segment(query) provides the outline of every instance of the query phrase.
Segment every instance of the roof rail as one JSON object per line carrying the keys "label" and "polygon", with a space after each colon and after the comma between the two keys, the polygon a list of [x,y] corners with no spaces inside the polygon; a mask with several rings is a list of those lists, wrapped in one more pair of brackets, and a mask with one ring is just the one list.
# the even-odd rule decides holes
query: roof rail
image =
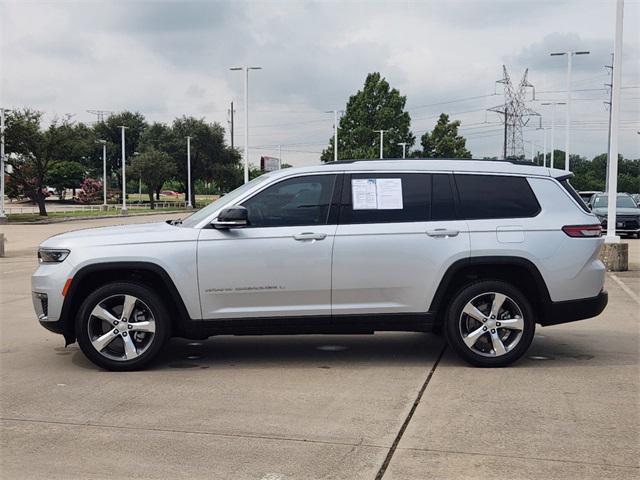
{"label": "roof rail", "polygon": [[417,160],[440,161],[471,161],[494,162],[498,162],[509,163],[517,165],[534,166],[541,166],[531,161],[512,159],[485,159],[463,158],[417,158],[413,157],[403,159],[395,158],[373,159],[351,159],[325,162],[324,165],[339,164],[350,164],[358,162],[392,161],[401,160]]}

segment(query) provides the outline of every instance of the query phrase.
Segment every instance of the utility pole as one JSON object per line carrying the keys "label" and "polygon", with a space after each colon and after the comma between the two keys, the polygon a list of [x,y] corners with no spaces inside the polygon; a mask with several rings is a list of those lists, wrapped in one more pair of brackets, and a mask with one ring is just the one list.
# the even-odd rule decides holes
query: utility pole
{"label": "utility pole", "polygon": [[188,187],[188,194],[187,207],[192,208],[191,182],[191,151],[190,142],[191,136],[186,136],[187,144],[187,173],[188,181],[187,179]]}
{"label": "utility pole", "polygon": [[546,132],[547,128],[542,126],[542,117],[541,115],[539,126],[536,130],[542,130],[543,134],[543,162],[542,166],[546,168],[546,163],[547,143],[547,139]]}
{"label": "utility pole", "polygon": [[383,151],[384,137],[384,133],[389,130],[374,130],[375,132],[379,132],[380,134],[380,149],[379,158],[382,159],[383,159]]}
{"label": "utility pole", "polygon": [[263,68],[254,66],[254,67],[245,66],[243,67],[233,67],[229,70],[236,71],[244,71],[245,75],[244,80],[244,111],[245,115],[244,138],[245,143],[244,150],[244,183],[248,183],[249,179],[249,119],[248,121],[249,113],[248,105],[249,99],[249,92],[248,88],[249,76],[249,70],[259,70]]}
{"label": "utility pole", "polygon": [[612,112],[613,80],[613,73],[614,53],[611,54],[612,60],[612,65],[605,65],[604,68],[610,70],[610,83],[604,85],[608,86],[610,95],[609,97],[609,101],[604,103],[608,105],[609,110],[608,127],[608,137],[607,158],[606,171],[605,188],[605,192],[608,192],[609,165],[610,161],[609,153],[611,145],[611,130]]}
{"label": "utility pole", "polygon": [[407,142],[399,142],[398,145],[402,146],[402,158],[405,159],[406,157],[406,150]]}
{"label": "utility pole", "polygon": [[281,169],[282,167],[282,149],[280,143],[278,146],[278,153],[279,167],[277,168]]}
{"label": "utility pole", "polygon": [[121,144],[122,166],[122,214],[126,215],[128,212],[126,200],[126,164],[125,141],[125,131],[128,127],[124,126],[120,126],[121,130]]}
{"label": "utility pole", "polygon": [[106,140],[98,140],[95,142],[102,145],[103,172],[103,207],[106,211],[107,203],[107,187],[106,170],[107,172],[106,165]]}
{"label": "utility pole", "polygon": [[96,119],[98,123],[103,123],[105,115],[107,115],[113,113],[112,111],[102,110],[85,110],[88,111],[86,112],[91,114],[96,115]]}
{"label": "utility pole", "polygon": [[567,56],[567,91],[566,128],[565,151],[565,155],[566,159],[565,164],[565,171],[570,171],[570,141],[571,119],[571,88],[572,66],[572,59],[573,55],[588,55],[590,51],[567,51],[565,52],[557,52],[549,54],[552,56]]}
{"label": "utility pole", "polygon": [[[0,224],[6,223],[8,221],[5,210],[5,161],[5,115],[6,109],[0,107]],[[0,250],[3,250],[1,245]]]}
{"label": "utility pole", "polygon": [[325,113],[333,113],[334,119],[334,159],[333,161],[336,162],[338,161],[338,114],[343,112],[341,111],[335,110],[331,110],[329,111],[325,111]]}
{"label": "utility pole", "polygon": [[611,108],[611,119],[609,157],[608,200],[607,229],[605,243],[620,243],[620,237],[616,235],[617,180],[618,172],[618,132],[620,112],[621,90],[621,76],[623,33],[624,0],[617,0],[616,7],[616,20],[613,64]]}
{"label": "utility pole", "polygon": [[[551,151],[550,168],[554,168],[555,144],[555,117],[556,105],[565,105],[565,102],[545,102],[540,105],[551,105],[552,107],[551,133]],[[566,161],[565,164],[566,166]]]}
{"label": "utility pole", "polygon": [[231,148],[233,151],[234,147],[234,115],[235,111],[234,106],[234,102],[232,101],[231,100],[229,113],[230,115],[230,140]]}

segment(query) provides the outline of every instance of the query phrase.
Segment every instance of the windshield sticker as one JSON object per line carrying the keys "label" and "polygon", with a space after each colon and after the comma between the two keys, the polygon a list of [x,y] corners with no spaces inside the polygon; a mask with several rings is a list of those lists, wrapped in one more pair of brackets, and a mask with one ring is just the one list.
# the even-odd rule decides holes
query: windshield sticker
{"label": "windshield sticker", "polygon": [[380,178],[376,179],[352,179],[352,206],[353,210],[390,210],[403,209],[402,184],[400,178]]}

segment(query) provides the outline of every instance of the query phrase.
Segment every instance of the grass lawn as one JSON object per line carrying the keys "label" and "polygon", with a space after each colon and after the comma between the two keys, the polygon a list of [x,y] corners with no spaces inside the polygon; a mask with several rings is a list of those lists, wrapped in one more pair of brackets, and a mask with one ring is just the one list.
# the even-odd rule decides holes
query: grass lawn
{"label": "grass lawn", "polygon": [[[49,212],[47,217],[40,216],[36,213],[7,214],[9,223],[18,222],[38,222],[52,220],[73,219],[109,216],[122,216],[119,209],[111,209],[106,211],[94,210],[61,212],[63,211]],[[192,213],[192,211],[184,208],[157,208],[153,210],[149,208],[133,208],[129,210],[129,216],[140,214],[181,212]]]}

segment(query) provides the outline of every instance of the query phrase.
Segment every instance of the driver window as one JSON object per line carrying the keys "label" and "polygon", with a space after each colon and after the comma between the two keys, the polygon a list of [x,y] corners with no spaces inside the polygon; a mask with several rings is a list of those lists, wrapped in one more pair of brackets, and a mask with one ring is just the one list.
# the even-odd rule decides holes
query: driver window
{"label": "driver window", "polygon": [[336,177],[336,175],[310,175],[283,180],[269,187],[250,198],[242,204],[248,211],[249,227],[268,227],[318,225],[326,225]]}

